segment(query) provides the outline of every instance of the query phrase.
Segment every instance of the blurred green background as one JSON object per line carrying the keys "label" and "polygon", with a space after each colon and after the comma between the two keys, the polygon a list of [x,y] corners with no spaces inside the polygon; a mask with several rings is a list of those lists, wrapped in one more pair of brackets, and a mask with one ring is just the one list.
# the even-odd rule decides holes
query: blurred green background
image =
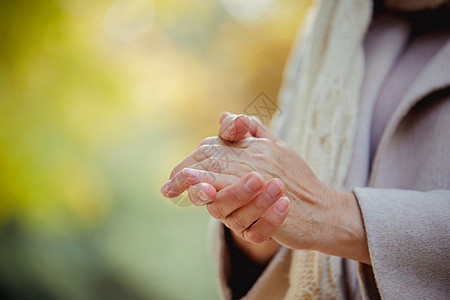
{"label": "blurred green background", "polygon": [[215,273],[206,240],[208,214],[204,208],[178,206],[161,196],[159,190],[166,180],[173,166],[193,150],[203,138],[217,133],[219,116],[222,111],[241,112],[262,90],[275,101],[289,48],[310,2],[293,0],[95,0],[0,0],[0,299],[219,299]]}

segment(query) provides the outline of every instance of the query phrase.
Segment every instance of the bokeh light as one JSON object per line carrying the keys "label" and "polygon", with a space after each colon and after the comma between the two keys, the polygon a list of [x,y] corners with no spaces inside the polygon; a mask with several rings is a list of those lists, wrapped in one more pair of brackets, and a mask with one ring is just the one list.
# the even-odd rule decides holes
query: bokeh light
{"label": "bokeh light", "polygon": [[273,7],[277,0],[221,0],[224,7],[232,16],[240,20],[251,21],[261,19],[268,14]]}
{"label": "bokeh light", "polygon": [[152,2],[148,0],[115,0],[108,9],[105,15],[103,25],[108,34],[119,41],[126,42],[134,41],[145,36],[149,31],[153,22],[154,16],[154,6]]}
{"label": "bokeh light", "polygon": [[255,1],[151,0],[52,0],[42,1],[20,0],[10,1],[0,0],[0,175],[0,299],[218,299],[218,289],[206,243],[208,214],[204,208],[176,206],[158,192],[174,166],[197,146],[204,137],[217,134],[219,114],[223,111],[241,112],[262,90],[275,102],[288,51],[310,1]]}

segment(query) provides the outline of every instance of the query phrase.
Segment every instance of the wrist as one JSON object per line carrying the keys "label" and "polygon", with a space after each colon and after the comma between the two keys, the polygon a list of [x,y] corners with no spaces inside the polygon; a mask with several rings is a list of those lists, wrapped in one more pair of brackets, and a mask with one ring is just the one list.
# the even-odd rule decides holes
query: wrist
{"label": "wrist", "polygon": [[320,244],[321,249],[317,249],[320,251],[328,254],[351,259],[371,265],[366,234],[363,221],[362,215],[356,196],[351,192],[334,191],[334,195],[332,200],[334,205],[330,211],[333,223],[330,230],[330,234],[324,243]]}

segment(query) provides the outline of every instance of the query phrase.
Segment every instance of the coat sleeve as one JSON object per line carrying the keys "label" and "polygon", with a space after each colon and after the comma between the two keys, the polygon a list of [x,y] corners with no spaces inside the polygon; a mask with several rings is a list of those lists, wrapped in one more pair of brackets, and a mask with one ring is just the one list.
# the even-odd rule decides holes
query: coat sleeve
{"label": "coat sleeve", "polygon": [[367,236],[372,267],[359,263],[358,270],[358,279],[363,298],[368,299],[380,298],[389,299],[403,298],[414,299],[449,299],[450,293],[450,190],[437,190],[426,192],[407,190],[363,188],[356,188],[354,191],[361,209]]}

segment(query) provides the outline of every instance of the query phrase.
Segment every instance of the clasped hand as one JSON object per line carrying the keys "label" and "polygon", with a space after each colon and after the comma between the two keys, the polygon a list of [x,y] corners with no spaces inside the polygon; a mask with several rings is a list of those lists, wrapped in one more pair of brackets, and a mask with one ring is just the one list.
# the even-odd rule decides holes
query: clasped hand
{"label": "clasped hand", "polygon": [[330,188],[320,181],[301,157],[286,143],[274,137],[266,127],[255,117],[225,113],[221,118],[221,126],[218,137],[210,137],[203,140],[199,147],[174,168],[168,181],[161,190],[163,195],[170,198],[175,197],[187,190],[194,205],[205,205],[211,216],[222,221],[234,234],[251,243],[259,244],[271,239],[289,248],[296,249],[312,249],[369,263],[366,239],[360,211],[355,197],[352,193],[339,191]]}

